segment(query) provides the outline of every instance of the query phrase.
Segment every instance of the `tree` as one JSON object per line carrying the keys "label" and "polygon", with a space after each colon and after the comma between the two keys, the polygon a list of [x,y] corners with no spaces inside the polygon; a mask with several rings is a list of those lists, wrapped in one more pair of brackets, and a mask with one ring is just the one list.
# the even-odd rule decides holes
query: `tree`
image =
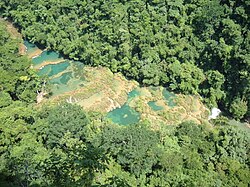
{"label": "tree", "polygon": [[51,148],[56,147],[58,146],[61,139],[65,134],[69,132],[72,133],[73,137],[78,138],[81,140],[84,140],[84,129],[85,127],[89,122],[87,115],[85,114],[79,106],[66,103],[62,103],[61,105],[55,106],[44,107],[41,111],[38,112],[36,119],[36,123],[33,127],[36,132],[38,133],[37,135],[41,137],[46,145]]}
{"label": "tree", "polygon": [[198,92],[199,85],[204,81],[204,75],[201,69],[198,68],[194,65],[190,63],[186,63],[180,64],[180,62],[178,61],[174,61],[173,63],[168,65],[170,80],[170,88],[174,90],[182,91],[180,92],[188,93],[197,94]]}
{"label": "tree", "polygon": [[206,79],[202,84],[201,87],[202,87],[201,92],[201,94],[205,96],[206,100],[206,102],[210,104],[212,108],[213,107],[216,106],[218,102],[224,99],[225,97],[226,96],[224,91],[223,90],[223,85],[225,81],[225,79],[223,75],[218,71],[212,70],[210,70],[205,73]]}
{"label": "tree", "polygon": [[[248,1],[218,0],[203,0],[199,1],[189,0],[167,1],[163,2],[157,1],[113,1],[104,3],[92,1],[73,1],[63,0],[59,3],[36,1],[12,1],[2,0],[0,7],[2,14],[13,20],[15,24],[19,26],[25,38],[61,52],[72,59],[79,60],[94,66],[106,66],[114,72],[122,72],[125,76],[135,79],[143,84],[169,86],[175,91],[187,94],[201,94],[209,105],[220,105],[227,109],[233,99],[237,97],[249,99],[249,36],[249,5]],[[21,87],[22,99],[26,99],[31,95],[26,93],[23,83]],[[220,84],[224,80],[223,86],[216,87],[210,84],[215,77]],[[248,118],[250,105],[248,100],[248,111],[244,117]],[[9,79],[6,72],[0,73]]]}
{"label": "tree", "polygon": [[151,173],[153,169],[153,167],[157,165],[157,158],[160,151],[157,145],[159,141],[159,136],[154,132],[150,130],[143,124],[136,125],[132,125],[125,128],[119,127],[107,127],[103,129],[101,147],[111,154],[112,157],[115,158],[116,162],[120,164],[124,170],[129,172],[133,174],[138,177],[141,175],[145,175]]}
{"label": "tree", "polygon": [[235,119],[242,119],[248,110],[247,102],[242,99],[238,98],[236,98],[236,100],[235,98],[231,104],[230,109],[229,109],[231,113]]}

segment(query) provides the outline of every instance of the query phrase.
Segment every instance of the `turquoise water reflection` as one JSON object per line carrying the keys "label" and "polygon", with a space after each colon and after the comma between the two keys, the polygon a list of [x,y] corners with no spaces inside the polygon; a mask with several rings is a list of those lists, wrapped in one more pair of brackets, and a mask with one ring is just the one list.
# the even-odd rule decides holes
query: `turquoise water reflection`
{"label": "turquoise water reflection", "polygon": [[[64,61],[57,64],[50,64],[40,68],[37,74],[41,76],[47,76],[49,77],[49,81],[51,84],[52,95],[58,95],[75,90],[83,85],[84,78],[83,77],[83,71],[82,71],[84,66],[82,62],[76,61],[72,62],[67,60]],[[39,65],[47,61],[52,61],[63,60],[62,56],[58,53],[53,51],[43,51],[40,55],[32,59],[33,64],[35,65]],[[24,42],[24,43],[27,49],[28,54],[33,52],[39,48],[35,45],[27,41]]]}
{"label": "turquoise water reflection", "polygon": [[115,109],[107,114],[107,117],[111,119],[114,123],[117,123],[123,125],[127,125],[131,124],[136,123],[140,120],[140,114],[137,112],[127,104],[126,104],[119,108]]}
{"label": "turquoise water reflection", "polygon": [[126,103],[120,108],[117,108],[111,111],[107,114],[107,117],[111,119],[114,123],[117,123],[123,125],[127,125],[139,122],[140,118],[140,113],[139,113],[129,106],[128,103],[129,102],[135,97],[140,95],[139,91],[135,89],[128,93],[128,99]]}
{"label": "turquoise water reflection", "polygon": [[35,65],[39,65],[46,61],[54,61],[62,59],[62,57],[59,53],[52,51],[43,51],[42,54],[37,57],[33,58],[33,60],[32,60],[34,64]]}
{"label": "turquoise water reflection", "polygon": [[128,98],[127,102],[129,102],[134,98],[140,95],[140,92],[136,89],[132,90],[132,91],[128,93]]}
{"label": "turquoise water reflection", "polygon": [[107,114],[107,117],[111,119],[114,123],[117,123],[121,125],[127,125],[139,122],[140,118],[140,113],[136,112],[133,108],[131,108],[128,104],[132,99],[140,95],[140,92],[136,89],[135,89],[128,93],[128,99],[126,103],[120,108],[117,108],[111,111]]}
{"label": "turquoise water reflection", "polygon": [[176,104],[174,100],[176,98],[175,94],[170,92],[165,88],[164,89],[162,93],[166,101],[168,106],[171,107],[177,106],[176,105]]}
{"label": "turquoise water reflection", "polygon": [[64,62],[63,62],[56,64],[51,64],[47,65],[41,69],[38,73],[38,75],[43,76],[41,75],[46,75],[50,77],[55,75],[67,69],[70,65],[70,63],[66,61]]}
{"label": "turquoise water reflection", "polygon": [[62,84],[67,85],[67,84],[72,77],[72,72],[66,72],[68,73],[64,73],[59,77],[54,78],[49,81],[53,84]]}
{"label": "turquoise water reflection", "polygon": [[31,53],[37,50],[38,48],[36,45],[31,43],[26,40],[25,39],[24,44],[26,47],[27,53]]}
{"label": "turquoise water reflection", "polygon": [[156,102],[154,101],[149,101],[148,104],[154,111],[158,111],[163,109],[163,107],[161,106],[156,105]]}
{"label": "turquoise water reflection", "polygon": [[[43,67],[38,71],[38,75],[43,76],[45,75],[49,77],[49,81],[52,85],[52,95],[59,95],[71,91],[75,90],[83,85],[84,85],[83,71],[83,63],[75,61],[69,62],[70,61],[66,61],[56,64],[50,64]],[[123,125],[127,125],[131,124],[136,123],[140,120],[140,114],[128,105],[128,102],[136,96],[140,95],[139,91],[135,89],[128,94],[128,101],[120,108],[118,108],[108,113],[107,116],[109,118],[115,123]],[[39,65],[47,61],[54,61],[63,59],[61,55],[56,52],[52,51],[43,51],[42,54],[32,59],[34,65]],[[38,49],[37,46],[27,41],[23,42],[27,48],[27,53],[30,53]]]}

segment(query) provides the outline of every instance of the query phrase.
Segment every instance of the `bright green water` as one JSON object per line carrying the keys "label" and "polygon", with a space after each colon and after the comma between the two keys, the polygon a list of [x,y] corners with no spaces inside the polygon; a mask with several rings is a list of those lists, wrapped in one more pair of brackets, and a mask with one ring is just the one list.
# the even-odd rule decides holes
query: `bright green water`
{"label": "bright green water", "polygon": [[170,92],[164,88],[164,89],[162,93],[165,98],[166,102],[167,100],[167,104],[169,107],[173,107],[177,105],[176,104],[174,100],[176,96],[174,96],[176,95]]}
{"label": "bright green water", "polygon": [[56,64],[51,64],[47,65],[41,69],[38,73],[38,75],[43,76],[41,75],[46,75],[50,77],[55,75],[67,69],[70,65],[70,63],[66,61]]}
{"label": "bright green water", "polygon": [[[38,75],[42,76],[43,75],[47,75],[52,86],[52,95],[59,95],[71,91],[75,90],[80,87],[84,86],[83,63],[76,61],[72,62],[65,61],[57,64],[50,64],[45,66],[38,71]],[[118,108],[108,113],[107,116],[109,118],[115,123],[123,125],[127,125],[135,123],[140,120],[140,114],[137,112],[126,103],[120,108]],[[32,60],[34,65],[38,65],[46,61],[53,61],[57,60],[62,59],[58,53],[51,51],[44,51],[42,54]],[[27,48],[28,53],[36,50],[38,48],[33,44],[25,41],[24,45],[25,44]],[[128,101],[139,95],[139,91],[135,89],[128,94]],[[61,76],[56,76],[62,72]]]}
{"label": "bright green water", "polygon": [[133,98],[140,95],[140,92],[136,89],[132,90],[132,91],[128,93],[128,98]]}
{"label": "bright green water", "polygon": [[[38,72],[42,75],[48,74],[47,75],[51,77],[50,82],[52,85],[52,92],[53,96],[63,94],[77,89],[83,86],[84,84],[84,79],[82,73],[83,64],[79,62],[70,62],[66,61],[61,63],[52,65],[47,65]],[[53,78],[53,76],[66,70],[67,72],[62,73],[61,76],[57,76]],[[43,69],[45,69],[44,72],[43,71],[42,73]]]}
{"label": "bright green water", "polygon": [[154,111],[158,111],[163,109],[163,107],[161,106],[156,105],[156,102],[154,101],[149,101],[148,104]]}
{"label": "bright green water", "polygon": [[[64,93],[67,92],[75,90],[80,87],[82,87],[84,79],[83,72],[83,63],[77,61],[73,62],[74,63],[64,60],[66,61],[56,64],[50,64],[45,66],[38,71],[38,75],[42,76],[43,75],[47,75],[51,84],[52,88],[52,94],[55,95],[59,95]],[[57,53],[52,51],[45,51],[40,55],[32,59],[34,65],[38,65],[45,62],[46,61],[53,61],[63,59],[60,54]],[[34,51],[38,49],[37,46],[27,41],[24,42],[24,43],[27,49],[27,53],[33,52]],[[63,73],[59,76],[58,75],[59,73]],[[65,71],[66,69],[66,72],[62,72]]]}
{"label": "bright green water", "polygon": [[68,73],[64,73],[59,77],[54,78],[49,81],[53,84],[60,84],[58,85],[63,84],[67,85],[67,84],[72,77],[72,72],[66,72]]}
{"label": "bright green water", "polygon": [[117,123],[123,125],[127,125],[131,124],[136,123],[140,120],[140,114],[137,112],[127,104],[125,104],[120,108],[115,109],[107,114],[107,117],[111,119],[114,123]]}
{"label": "bright green water", "polygon": [[139,91],[135,89],[134,90],[128,93],[128,98],[127,103],[124,104],[121,108],[117,108],[111,111],[107,114],[107,117],[111,119],[114,123],[117,123],[123,125],[127,125],[131,124],[136,123],[140,120],[140,114],[137,112],[132,108],[128,105],[128,102],[135,97],[140,95]]}
{"label": "bright green water", "polygon": [[[81,87],[82,82],[81,80],[73,79],[75,78],[71,78],[69,79],[67,84],[62,84],[62,80],[58,79],[60,80],[57,82],[56,81],[52,83],[52,92],[53,96],[61,95],[62,94],[68,92],[73,91]],[[54,79],[53,79],[50,81],[54,81]]]}
{"label": "bright green water", "polygon": [[84,67],[84,63],[78,61],[74,61],[71,66],[72,71],[73,73],[73,77],[74,77],[83,81],[85,80],[83,69]]}
{"label": "bright green water", "polygon": [[43,51],[42,54],[37,57],[33,58],[33,60],[32,60],[34,64],[34,65],[38,65],[44,62],[45,61],[54,61],[62,59],[62,57],[59,53],[52,51]]}
{"label": "bright green water", "polygon": [[136,89],[132,90],[132,91],[128,93],[128,97],[127,102],[130,102],[134,97],[135,99],[135,97],[140,95],[140,92]]}
{"label": "bright green water", "polygon": [[24,42],[25,47],[26,45],[27,52],[28,54],[33,52],[39,48],[36,46],[37,45],[31,43],[26,40]]}

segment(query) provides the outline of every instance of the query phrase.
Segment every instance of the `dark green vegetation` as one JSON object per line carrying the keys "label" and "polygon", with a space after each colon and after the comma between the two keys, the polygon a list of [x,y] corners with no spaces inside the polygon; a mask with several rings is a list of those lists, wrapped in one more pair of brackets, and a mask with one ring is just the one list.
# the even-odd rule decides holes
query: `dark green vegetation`
{"label": "dark green vegetation", "polygon": [[[226,186],[243,186],[247,187],[250,183],[249,176],[249,134],[234,127],[228,126],[219,126],[213,129],[208,129],[204,126],[186,122],[176,127],[163,125],[160,130],[155,131],[151,130],[146,122],[126,127],[109,124],[100,120],[99,116],[88,115],[78,106],[66,104],[62,104],[58,106],[44,108],[34,112],[29,108],[22,106],[11,109],[7,107],[1,110],[1,146],[1,163],[0,167],[2,186],[53,186],[57,187],[80,186],[153,186]],[[9,120],[25,109],[16,119]]]}
{"label": "dark green vegetation", "polygon": [[[191,122],[187,122],[173,126],[163,124],[152,130],[152,125],[145,121],[133,125],[123,126],[114,125],[99,114],[85,112],[79,106],[62,103],[57,105],[39,107],[34,104],[37,89],[41,89],[41,82],[35,73],[30,68],[31,62],[27,57],[18,55],[18,40],[11,39],[4,26],[0,24],[0,186],[7,187],[67,187],[112,186],[125,187],[146,186],[150,187],[183,186],[235,186],[246,187],[250,185],[250,138],[249,133],[229,124],[225,118],[214,120],[214,126],[205,125],[197,125]],[[145,3],[140,1],[123,1],[103,4],[79,1],[9,1],[1,0],[0,5],[1,13],[12,17],[23,29],[24,35],[31,39],[62,51],[73,58],[81,58],[94,65],[100,64],[110,66],[113,71],[121,71],[128,76],[134,77],[146,84],[159,84],[170,85],[174,90],[202,94],[212,103],[224,98],[223,103],[230,106],[229,111],[239,120],[247,110],[249,95],[249,33],[247,1],[222,1],[221,5],[215,1],[184,2],[180,1],[170,2],[149,1]]]}
{"label": "dark green vegetation", "polygon": [[108,1],[84,0],[63,0],[59,1],[51,0],[44,1],[38,0],[1,0],[0,7],[0,14],[9,18],[20,27],[23,35],[31,41],[59,51],[73,59],[80,60],[95,66],[101,65],[109,67],[114,72],[120,71],[126,76],[137,80],[145,85],[160,85],[167,86],[178,92],[195,94],[199,93],[210,106],[216,106],[216,102],[236,119],[248,118],[250,114],[250,55],[250,20],[249,16],[250,6],[250,0],[168,0],[163,1],[155,0],[133,0],[129,1],[119,0]]}
{"label": "dark green vegetation", "polygon": [[152,130],[149,123],[145,121],[131,126],[120,126],[112,124],[99,114],[85,112],[78,106],[64,103],[53,106],[38,107],[33,104],[35,93],[40,86],[40,81],[30,69],[30,61],[25,57],[17,55],[17,41],[10,39],[4,27],[0,25],[0,36],[1,86],[0,125],[0,186],[7,187],[30,187],[53,187],[126,186],[130,187],[141,186],[226,186],[246,186],[250,185],[249,155],[250,135],[236,127],[230,126],[225,119],[217,120],[213,128],[203,125],[197,125],[189,121],[176,126],[163,124],[156,130]]}
{"label": "dark green vegetation", "polygon": [[11,39],[9,34],[1,23],[0,28],[0,86],[0,107],[6,107],[14,103],[14,101],[20,101],[28,103],[35,101],[36,94],[36,90],[39,90],[40,84],[38,77],[35,72],[30,69],[31,62],[26,56],[22,56],[18,55],[18,48],[20,41]]}

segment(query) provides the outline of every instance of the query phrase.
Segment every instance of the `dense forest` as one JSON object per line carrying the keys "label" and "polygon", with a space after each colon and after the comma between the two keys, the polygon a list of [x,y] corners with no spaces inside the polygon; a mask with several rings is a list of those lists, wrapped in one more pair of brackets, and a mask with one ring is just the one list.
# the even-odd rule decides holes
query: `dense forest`
{"label": "dense forest", "polygon": [[164,124],[157,130],[151,129],[147,121],[129,126],[119,126],[105,120],[101,114],[84,112],[78,105],[64,104],[39,107],[34,104],[36,92],[41,86],[41,82],[37,76],[30,67],[31,62],[27,57],[18,55],[18,47],[19,40],[12,39],[3,25],[0,25],[0,73],[1,77],[0,104],[0,186],[7,187],[49,186],[53,187],[106,186],[130,187],[141,186],[159,186],[163,187],[170,186],[246,186],[250,185],[249,154],[250,137],[248,133],[228,124],[226,120],[221,119],[214,122],[214,127],[207,125],[197,125],[191,122],[187,122],[174,126]]}
{"label": "dense forest", "polygon": [[107,66],[114,72],[122,72],[126,77],[135,79],[144,85],[163,85],[177,92],[189,94],[200,94],[209,107],[218,106],[237,119],[248,118],[250,114],[250,20],[250,0],[177,0],[173,1],[167,0],[134,0],[126,1],[122,0],[104,1],[82,0],[49,0],[45,1],[37,0],[0,0],[0,14],[12,20],[21,30],[24,37],[32,41],[61,52],[72,59],[79,60],[94,66]]}
{"label": "dense forest", "polygon": [[[105,119],[103,115],[95,112],[86,112],[79,106],[66,103],[45,106],[36,105],[36,92],[41,89],[43,83],[31,67],[31,60],[18,54],[18,46],[21,41],[10,36],[4,25],[0,25],[0,186],[7,187],[92,187],[130,187],[205,186],[228,187],[232,186],[246,187],[250,186],[250,140],[249,131],[230,125],[227,119],[222,117],[207,124],[198,125],[192,122],[186,122],[179,124],[163,124],[154,130],[147,120],[136,124],[125,126],[119,126]],[[129,78],[133,78],[146,85],[165,85],[177,92],[202,95],[209,106],[216,106],[217,102],[226,109],[235,119],[249,118],[250,44],[249,19],[250,1],[203,0],[197,1],[191,0],[161,1],[157,0],[147,1],[136,0],[128,1],[114,1],[54,0],[43,1],[37,0],[0,0],[0,14],[10,19],[19,26],[24,37],[30,40],[59,51],[74,59],[78,59],[95,66],[101,65],[109,67],[113,72],[120,71]]]}

